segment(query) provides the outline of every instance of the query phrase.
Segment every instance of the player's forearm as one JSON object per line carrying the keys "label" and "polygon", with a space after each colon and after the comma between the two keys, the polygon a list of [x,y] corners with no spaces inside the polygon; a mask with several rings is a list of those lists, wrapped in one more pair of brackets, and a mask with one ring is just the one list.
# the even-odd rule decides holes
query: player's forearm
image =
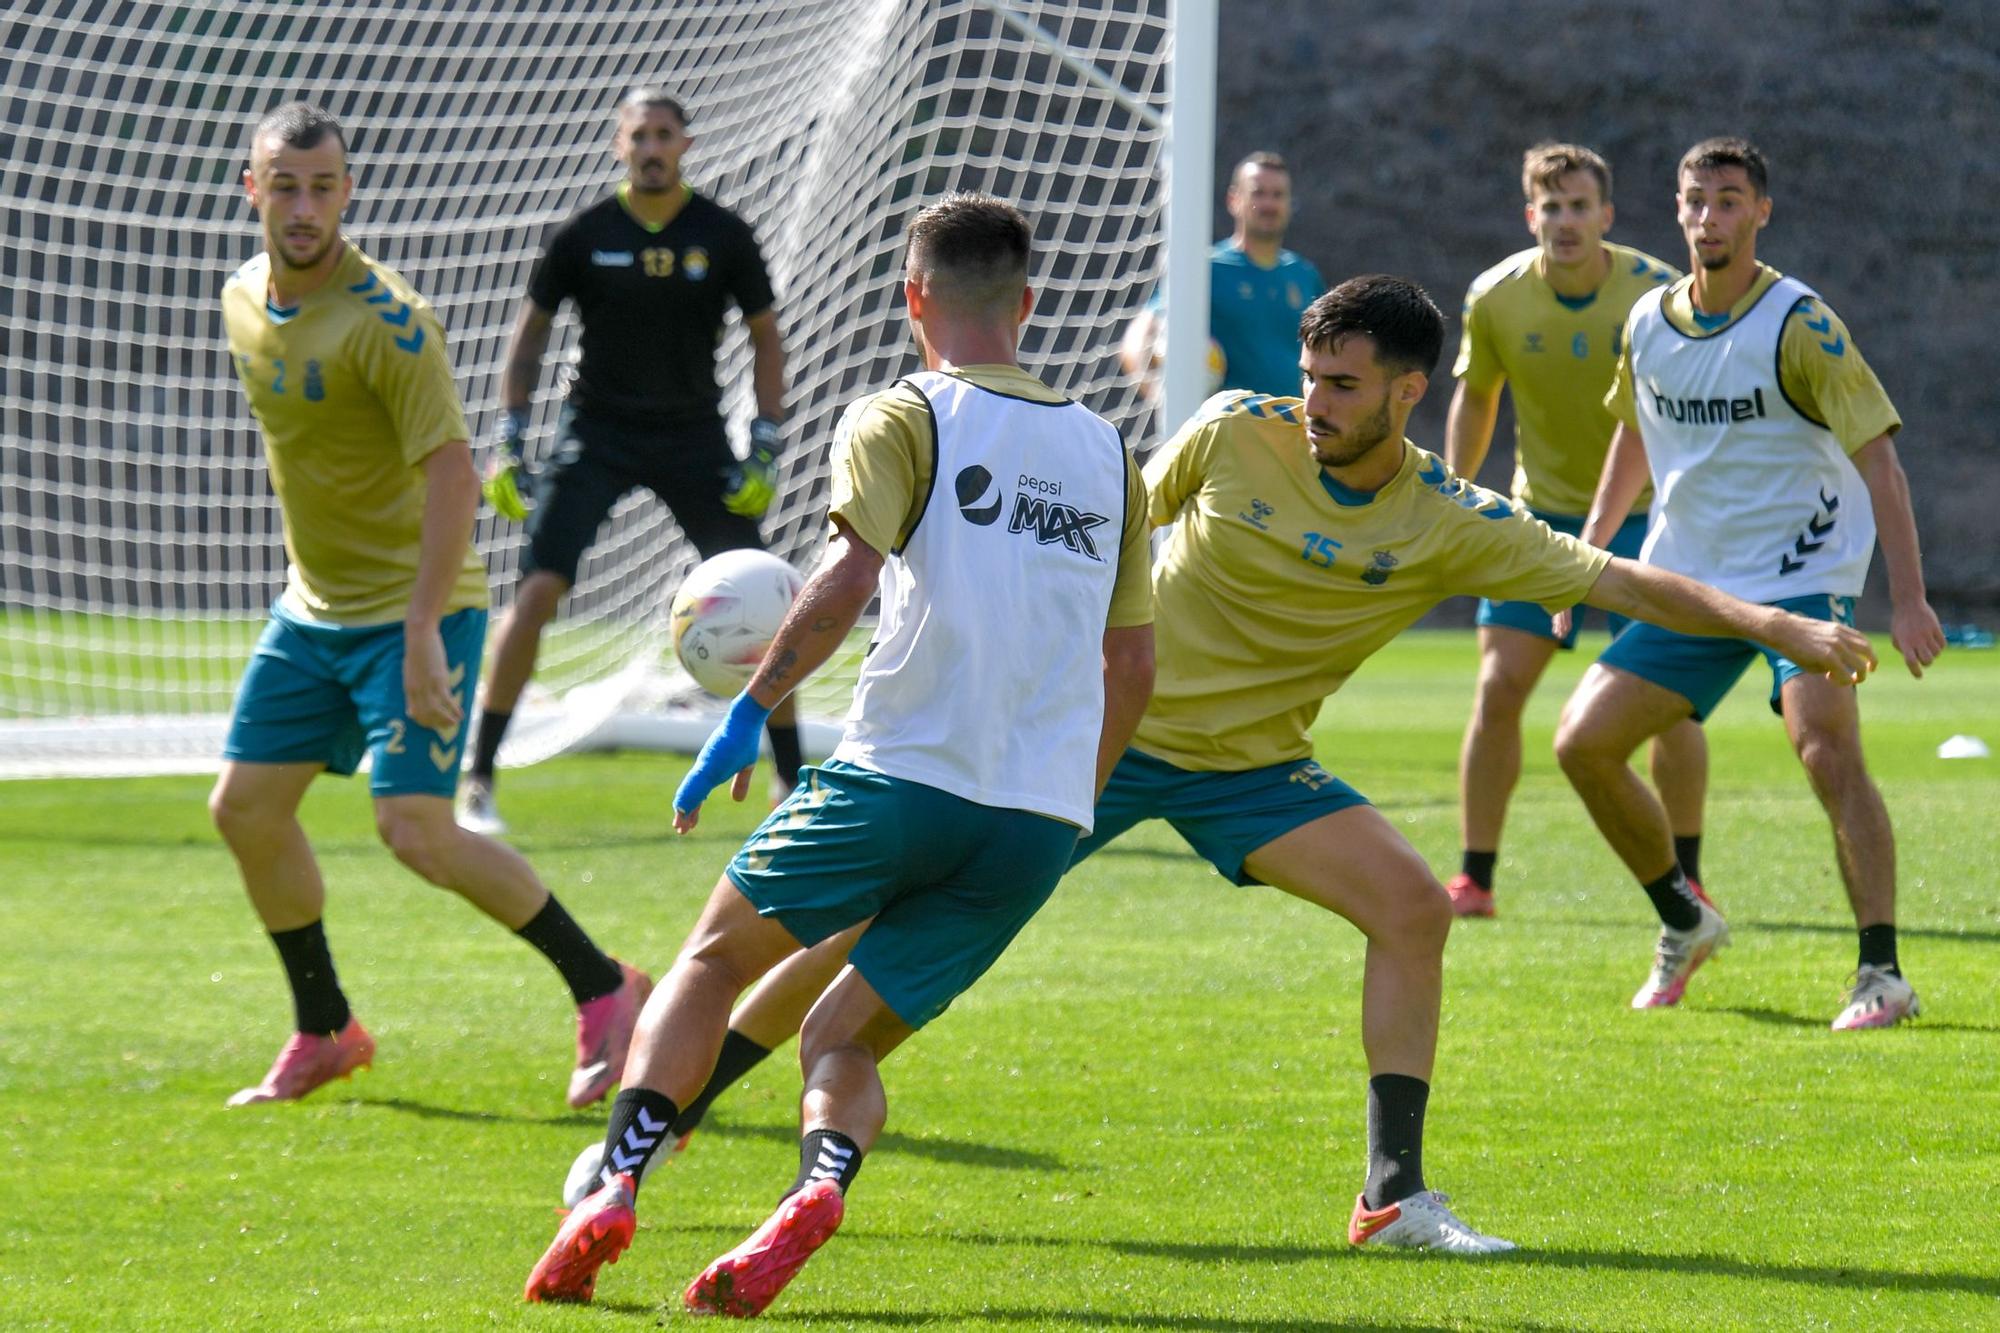
{"label": "player's forearm", "polygon": [[1453,472],[1469,480],[1474,479],[1488,452],[1497,417],[1499,398],[1498,390],[1483,393],[1461,380],[1455,390],[1449,407],[1446,431],[1446,462]]}
{"label": "player's forearm", "polygon": [[751,698],[762,708],[773,708],[838,650],[875,593],[883,557],[858,538],[843,531],[837,535],[791,608],[748,687]]}
{"label": "player's forearm", "polygon": [[774,320],[762,327],[753,324],[751,331],[753,358],[753,391],[758,415],[776,421],[785,420],[786,366],[786,353],[782,337]]}
{"label": "player's forearm", "polygon": [[447,442],[424,460],[426,491],[421,524],[418,569],[405,619],[407,630],[435,630],[456,586],[474,528],[480,489],[467,441]]}
{"label": "player's forearm", "polygon": [[553,325],[553,317],[526,301],[511,337],[503,368],[501,391],[501,406],[506,409],[526,409],[531,406]]}
{"label": "player's forearm", "polygon": [[1918,536],[1907,479],[1890,437],[1883,435],[1863,446],[1853,457],[1868,486],[1892,601],[1899,606],[1928,600]]}
{"label": "player's forearm", "polygon": [[1153,629],[1152,625],[1107,629],[1103,642],[1105,711],[1097,759],[1095,791],[1101,795],[1119,758],[1124,753],[1141,720],[1153,688],[1155,666]]}
{"label": "player's forearm", "polygon": [[1767,646],[1780,647],[1770,636],[1784,613],[1772,607],[1749,603],[1698,581],[1656,567],[1614,557],[1601,574],[1584,600],[1590,605],[1683,634],[1699,636],[1746,638]]}
{"label": "player's forearm", "polygon": [[1599,482],[1581,537],[1588,544],[1605,548],[1630,513],[1633,505],[1649,479],[1649,465],[1641,435],[1636,429],[1622,422],[1617,428],[1606,456]]}

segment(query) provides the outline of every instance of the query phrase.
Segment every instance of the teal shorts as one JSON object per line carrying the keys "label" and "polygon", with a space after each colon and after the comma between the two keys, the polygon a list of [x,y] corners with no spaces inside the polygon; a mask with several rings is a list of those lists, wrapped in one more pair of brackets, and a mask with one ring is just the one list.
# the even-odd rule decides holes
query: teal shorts
{"label": "teal shorts", "polygon": [[899,1019],[915,1030],[932,1020],[984,973],[1049,897],[1068,864],[1079,830],[1071,823],[1024,811],[985,806],[914,781],[898,779],[838,761],[804,768],[793,792],[752,834],[726,869],[728,877],[762,915],[775,920],[807,947],[873,916],[848,959]]}
{"label": "teal shorts", "polygon": [[[1770,709],[1782,715],[1781,690],[1787,681],[1803,673],[1800,667],[1772,650],[1744,639],[1690,636],[1638,621],[1600,656],[1599,662],[1664,687],[1690,700],[1693,718],[1705,721],[1757,656],[1762,656],[1772,670]],[[1853,625],[1854,598],[1817,594],[1767,603],[1810,619]]]}
{"label": "teal shorts", "polygon": [[[364,754],[371,755],[370,791],[376,797],[422,794],[449,798],[454,795],[467,728],[462,724],[447,735],[426,728],[407,718],[403,685],[404,631],[401,621],[367,627],[344,627],[306,621],[275,605],[239,688],[222,757],[229,761],[256,763],[322,762],[329,772],[343,776],[355,773]],[[473,607],[445,616],[439,628],[460,706],[470,718],[487,625],[487,610]]]}
{"label": "teal shorts", "polygon": [[[1553,633],[1551,613],[1541,605],[1530,601],[1494,602],[1481,598],[1476,618],[1477,626],[1500,626],[1557,642],[1562,649],[1574,648],[1586,609],[1580,605],[1576,608],[1568,636],[1558,641]],[[1648,514],[1638,513],[1628,517],[1618,530],[1608,548],[1613,556],[1636,559],[1643,545],[1648,525]],[[1579,517],[1556,514],[1531,509],[1530,513],[1555,531],[1573,537],[1580,537],[1585,520]],[[1614,639],[1631,623],[1626,617],[1606,611],[1607,626]]]}
{"label": "teal shorts", "polygon": [[1320,817],[1368,802],[1364,796],[1308,758],[1242,771],[1189,771],[1129,748],[1119,761],[1095,809],[1093,832],[1075,845],[1072,866],[1145,819],[1163,818],[1205,859],[1236,885],[1260,883],[1244,871],[1244,860],[1258,848]]}

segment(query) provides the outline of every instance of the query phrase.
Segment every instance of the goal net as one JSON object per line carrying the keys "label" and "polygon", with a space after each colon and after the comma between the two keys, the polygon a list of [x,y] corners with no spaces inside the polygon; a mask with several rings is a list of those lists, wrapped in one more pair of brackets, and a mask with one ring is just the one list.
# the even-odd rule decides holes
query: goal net
{"label": "goal net", "polygon": [[[7,106],[0,182],[0,774],[131,773],[213,768],[238,674],[285,573],[280,523],[253,425],[229,367],[216,299],[224,279],[261,244],[239,184],[248,127],[268,107],[299,97],[323,104],[349,128],[357,190],[345,228],[362,247],[404,274],[440,311],[476,439],[491,429],[508,335],[544,232],[619,178],[608,150],[616,98],[636,83],[664,83],[687,105],[696,144],[682,165],[690,181],[753,222],[770,265],[789,353],[791,414],[779,497],[764,523],[773,550],[806,568],[821,544],[831,428],[847,401],[915,367],[898,288],[901,226],[916,207],[950,189],[981,188],[1018,202],[1036,223],[1038,303],[1022,342],[1025,363],[1136,436],[1148,411],[1115,365],[1120,331],[1149,296],[1163,259],[1162,128],[1170,38],[1166,0],[362,0],[343,6],[234,5],[215,0],[45,0],[0,18],[0,98]],[[583,741],[645,739],[682,693],[665,644],[670,593],[695,557],[664,508],[642,491],[615,509],[544,643],[536,679],[502,760],[527,762]],[[734,438],[752,415],[746,337],[733,317],[717,361]],[[484,513],[477,530],[500,611],[517,580],[521,530]],[[529,452],[545,446],[576,334],[567,309],[556,325]],[[853,676],[849,661],[809,686],[807,712],[838,716]]]}

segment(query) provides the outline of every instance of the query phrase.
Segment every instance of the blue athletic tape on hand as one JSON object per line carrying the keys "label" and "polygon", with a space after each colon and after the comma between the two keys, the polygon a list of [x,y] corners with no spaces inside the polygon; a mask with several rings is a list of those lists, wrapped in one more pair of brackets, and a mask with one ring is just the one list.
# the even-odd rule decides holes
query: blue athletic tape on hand
{"label": "blue athletic tape on hand", "polygon": [[692,767],[677,789],[673,803],[675,811],[685,814],[697,811],[715,788],[731,781],[737,772],[752,765],[758,757],[762,731],[770,711],[757,703],[746,690],[733,700],[725,717],[705,742]]}

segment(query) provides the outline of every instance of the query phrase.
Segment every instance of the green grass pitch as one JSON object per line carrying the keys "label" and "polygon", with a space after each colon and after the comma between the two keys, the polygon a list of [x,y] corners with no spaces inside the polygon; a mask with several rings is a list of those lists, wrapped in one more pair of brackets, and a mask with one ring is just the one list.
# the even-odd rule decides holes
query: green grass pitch
{"label": "green grass pitch", "polygon": [[[1828,1033],[1855,947],[1826,828],[1752,672],[1711,725],[1714,772],[1705,871],[1736,933],[1678,1010],[1635,1014],[1625,1004],[1648,966],[1652,917],[1556,771],[1547,746],[1561,698],[1588,655],[1566,657],[1538,695],[1500,872],[1501,917],[1453,931],[1426,1167],[1471,1223],[1520,1242],[1520,1254],[1480,1263],[1349,1251],[1343,1228],[1364,1164],[1357,933],[1270,890],[1227,887],[1160,825],[1139,830],[1074,874],[988,978],[888,1064],[891,1124],[853,1192],[847,1224],[765,1319],[811,1329],[1959,1328],[2000,1324],[2000,772],[1993,761],[1937,761],[1934,747],[1956,731],[2000,742],[2000,654],[1952,653],[1919,683],[1886,664],[1862,694],[1869,755],[1900,835],[1902,954],[1926,1017],[1890,1033]],[[788,1052],[754,1072],[644,1194],[640,1237],[586,1309],[523,1307],[520,1284],[553,1231],[563,1170],[603,1119],[563,1107],[571,1012],[553,970],[463,905],[421,885],[377,847],[359,784],[321,782],[304,811],[331,886],[329,929],[350,995],[381,1043],[377,1068],[299,1105],[227,1112],[224,1097],[262,1072],[290,1022],[280,971],[204,813],[202,778],[0,785],[0,1327],[129,1329],[651,1329],[675,1324],[686,1279],[763,1218],[794,1170],[796,1072]],[[685,841],[668,832],[668,797],[685,759],[579,757],[505,775],[503,798],[520,846],[601,942],[655,970],[664,965],[754,812],[722,805]],[[1455,761],[1474,668],[1470,634],[1413,634],[1379,656],[1323,714],[1318,758],[1374,798],[1444,875],[1456,867]]]}

